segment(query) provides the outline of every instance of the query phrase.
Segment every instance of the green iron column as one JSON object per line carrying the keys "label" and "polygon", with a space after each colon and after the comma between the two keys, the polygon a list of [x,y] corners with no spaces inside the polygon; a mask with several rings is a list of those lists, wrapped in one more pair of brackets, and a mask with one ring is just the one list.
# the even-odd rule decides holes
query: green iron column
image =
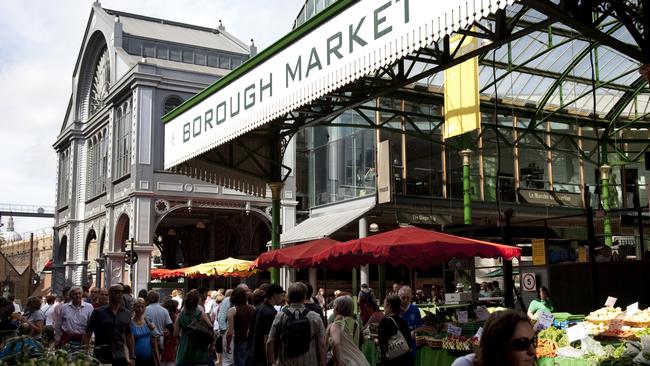
{"label": "green iron column", "polygon": [[601,202],[604,212],[603,225],[604,237],[606,245],[612,247],[612,237],[610,212],[609,183],[609,179],[611,170],[611,166],[605,164],[600,167],[601,191]]}
{"label": "green iron column", "polygon": [[468,225],[472,225],[471,195],[471,184],[470,171],[471,159],[472,151],[468,149],[460,151],[463,161],[463,188],[464,220],[464,224]]}
{"label": "green iron column", "polygon": [[[272,210],[271,214],[272,218],[272,225],[271,250],[280,249],[280,215],[281,193],[283,182],[270,182],[269,185],[272,195]],[[271,279],[271,283],[280,284],[280,277],[279,268],[270,268]]]}

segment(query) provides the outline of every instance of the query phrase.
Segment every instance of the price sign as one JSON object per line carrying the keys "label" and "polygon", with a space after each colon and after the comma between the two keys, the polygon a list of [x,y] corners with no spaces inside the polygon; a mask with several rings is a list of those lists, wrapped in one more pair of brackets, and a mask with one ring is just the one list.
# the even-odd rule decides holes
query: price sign
{"label": "price sign", "polygon": [[622,330],[624,323],[623,319],[612,319],[609,324],[608,331],[618,331]]}
{"label": "price sign", "polygon": [[461,336],[462,330],[462,328],[449,324],[447,328],[447,333],[456,336]]}
{"label": "price sign", "polygon": [[480,321],[484,321],[488,319],[489,313],[486,307],[484,306],[479,306],[475,309],[475,313],[477,317]]}
{"label": "price sign", "polygon": [[480,341],[483,331],[483,329],[481,326],[477,331],[475,335],[476,338]]}
{"label": "price sign", "polygon": [[636,302],[626,307],[626,314],[627,316],[631,316],[639,312],[639,307],[638,302]]}
{"label": "price sign", "polygon": [[524,273],[523,272],[521,282],[522,280],[522,286],[524,290],[524,291],[528,291],[531,292],[536,291],[536,283],[535,274],[533,273]]}
{"label": "price sign", "polygon": [[583,326],[579,325],[574,326],[566,329],[569,342],[571,342],[581,340],[588,337],[588,335],[587,331]]}
{"label": "price sign", "polygon": [[466,311],[457,311],[457,318],[459,323],[467,323],[468,321],[468,312]]}
{"label": "price sign", "polygon": [[606,299],[605,306],[608,307],[614,307],[616,303],[617,299],[618,298],[614,297],[608,296],[607,301]]}
{"label": "price sign", "polygon": [[536,329],[539,330],[545,329],[550,327],[553,323],[554,317],[551,313],[544,311],[542,311],[538,318],[536,325]]}

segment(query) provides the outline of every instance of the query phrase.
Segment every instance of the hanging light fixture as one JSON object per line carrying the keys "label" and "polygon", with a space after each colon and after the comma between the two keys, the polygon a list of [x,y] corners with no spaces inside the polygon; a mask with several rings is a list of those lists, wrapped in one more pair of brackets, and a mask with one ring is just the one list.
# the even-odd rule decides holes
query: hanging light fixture
{"label": "hanging light fixture", "polygon": [[167,234],[171,236],[175,236],[176,234],[176,232],[174,228],[172,227],[168,230]]}
{"label": "hanging light fixture", "polygon": [[205,223],[201,220],[198,220],[196,224],[196,228],[199,229],[205,229],[206,227]]}

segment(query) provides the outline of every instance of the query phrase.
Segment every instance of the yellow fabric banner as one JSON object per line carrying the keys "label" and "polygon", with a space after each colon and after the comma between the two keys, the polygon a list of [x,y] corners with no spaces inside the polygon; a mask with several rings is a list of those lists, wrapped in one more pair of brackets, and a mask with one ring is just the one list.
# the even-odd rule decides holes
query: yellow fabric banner
{"label": "yellow fabric banner", "polygon": [[[445,121],[443,134],[443,138],[445,139],[466,133],[480,128],[480,109],[478,77],[478,58],[475,57],[460,64],[444,70],[444,111]],[[457,56],[465,54],[477,48],[478,44],[477,39],[467,36],[463,41],[463,35],[457,35],[450,38],[450,48],[452,51],[456,49],[459,42],[463,42]]]}

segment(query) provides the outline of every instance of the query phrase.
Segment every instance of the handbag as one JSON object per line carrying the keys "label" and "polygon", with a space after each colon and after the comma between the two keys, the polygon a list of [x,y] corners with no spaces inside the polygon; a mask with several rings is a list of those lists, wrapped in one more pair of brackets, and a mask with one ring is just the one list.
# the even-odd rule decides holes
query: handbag
{"label": "handbag", "polygon": [[391,336],[388,340],[388,343],[385,354],[386,357],[391,360],[396,358],[410,351],[410,347],[408,344],[395,320],[391,317],[390,317],[397,329],[396,334]]}
{"label": "handbag", "polygon": [[188,326],[187,325],[188,330],[188,334],[194,334],[202,337],[206,337],[208,341],[207,343],[211,343],[214,339],[214,334],[213,327],[205,322],[200,316],[198,317],[194,317]]}

